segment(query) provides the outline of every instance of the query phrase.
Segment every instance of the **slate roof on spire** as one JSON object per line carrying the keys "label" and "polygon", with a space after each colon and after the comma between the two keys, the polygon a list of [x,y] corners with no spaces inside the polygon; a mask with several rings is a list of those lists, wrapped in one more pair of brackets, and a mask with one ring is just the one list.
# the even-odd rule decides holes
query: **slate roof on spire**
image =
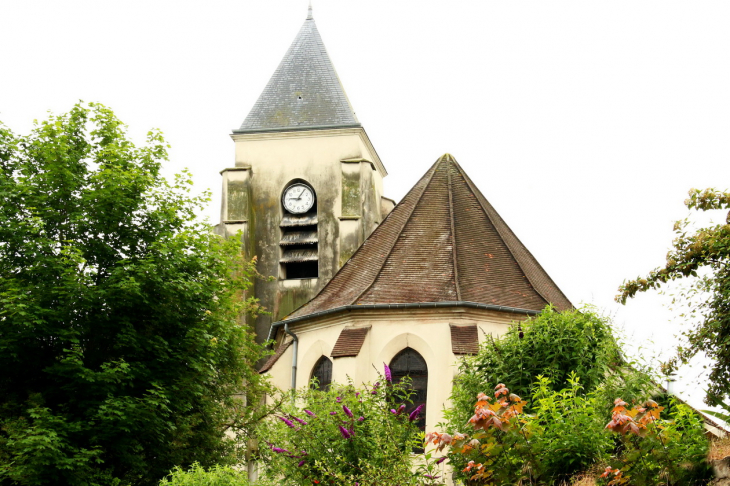
{"label": "slate roof on spire", "polygon": [[318,295],[287,318],[295,318],[350,305],[369,304],[424,303],[453,301],[464,301],[538,311],[550,302],[560,310],[573,308],[570,302],[477,188],[452,156],[447,154],[440,158],[411,190]]}
{"label": "slate roof on spire", "polygon": [[307,18],[288,51],[249,114],[239,129],[235,133],[266,131],[282,131],[304,129],[361,127],[356,117],[325,48],[311,13],[310,5]]}

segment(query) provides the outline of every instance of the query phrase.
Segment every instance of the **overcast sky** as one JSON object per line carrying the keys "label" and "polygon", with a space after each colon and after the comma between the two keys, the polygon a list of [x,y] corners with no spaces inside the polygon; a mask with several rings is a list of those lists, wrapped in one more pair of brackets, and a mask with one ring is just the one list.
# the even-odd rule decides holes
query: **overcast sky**
{"label": "overcast sky", "polygon": [[[574,304],[591,303],[609,315],[636,342],[646,342],[645,357],[670,349],[682,324],[663,304],[668,298],[643,294],[624,307],[612,303],[620,283],[662,264],[671,241],[673,221],[689,215],[682,203],[690,187],[730,188],[730,1],[523,1],[519,2],[392,0],[314,0],[314,19],[353,107],[390,174],[385,180],[386,196],[399,200],[442,153],[450,152]],[[192,172],[198,189],[212,188],[214,196],[208,216],[213,224],[219,220],[220,170],[235,163],[230,131],[241,124],[305,20],[308,0],[162,1],[0,1],[0,121],[22,134],[49,111],[64,113],[78,100],[103,102],[130,126],[131,134],[140,144],[148,128],[161,128],[172,145],[169,175],[187,166]],[[684,397],[699,405],[703,386],[694,373],[684,372]]]}

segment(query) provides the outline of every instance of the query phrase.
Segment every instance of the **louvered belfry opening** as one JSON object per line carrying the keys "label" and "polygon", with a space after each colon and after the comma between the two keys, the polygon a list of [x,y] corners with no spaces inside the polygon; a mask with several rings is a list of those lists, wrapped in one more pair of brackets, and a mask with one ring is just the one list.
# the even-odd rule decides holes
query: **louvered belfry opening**
{"label": "louvered belfry opening", "polygon": [[391,361],[390,365],[393,381],[396,383],[400,382],[406,376],[410,377],[412,393],[410,399],[412,403],[408,404],[406,409],[409,414],[420,405],[424,405],[416,423],[421,430],[425,430],[426,409],[428,378],[428,371],[426,363],[423,357],[416,351],[408,347],[397,354]]}
{"label": "louvered belfry opening", "polygon": [[315,365],[312,372],[311,378],[316,378],[316,385],[312,382],[312,388],[324,391],[328,390],[332,381],[332,361],[325,356],[322,356]]}
{"label": "louvered belfry opening", "polygon": [[284,209],[284,214],[280,225],[281,233],[280,239],[282,276],[285,279],[306,279],[318,277],[318,232],[317,203],[316,196],[312,208],[304,214],[293,214]]}

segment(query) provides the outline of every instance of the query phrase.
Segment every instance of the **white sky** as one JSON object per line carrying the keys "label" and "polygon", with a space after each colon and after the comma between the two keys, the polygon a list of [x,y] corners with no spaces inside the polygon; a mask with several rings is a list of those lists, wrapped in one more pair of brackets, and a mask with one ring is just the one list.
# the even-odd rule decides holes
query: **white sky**
{"label": "white sky", "polygon": [[[385,180],[386,195],[399,200],[442,153],[450,152],[574,304],[590,303],[613,315],[616,323],[645,346],[646,357],[670,348],[683,324],[661,305],[667,298],[643,294],[623,308],[612,302],[620,283],[662,264],[672,238],[672,223],[688,214],[682,203],[690,187],[730,187],[730,3],[723,1],[523,1],[519,2],[394,0],[342,1],[314,0],[314,18],[348,96],[390,175]],[[133,1],[0,1],[0,121],[22,134],[49,111],[65,112],[79,99],[102,102],[113,109],[140,143],[148,128],[161,128],[172,145],[169,174],[188,166],[199,189],[212,188],[215,197],[208,212],[211,222],[219,221],[220,170],[234,164],[231,130],[241,124],[306,18],[307,0]],[[682,396],[699,405],[703,380],[685,371]]]}

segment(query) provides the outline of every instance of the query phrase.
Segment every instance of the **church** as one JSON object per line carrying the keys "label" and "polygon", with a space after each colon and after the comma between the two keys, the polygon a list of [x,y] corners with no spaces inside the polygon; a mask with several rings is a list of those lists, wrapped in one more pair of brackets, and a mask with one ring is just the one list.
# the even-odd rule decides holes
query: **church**
{"label": "church", "polygon": [[571,303],[474,184],[462,166],[449,154],[442,154],[398,204],[383,195],[383,179],[388,172],[354,112],[318,32],[311,9],[303,26],[244,122],[232,135],[235,146],[235,166],[223,170],[221,221],[216,230],[220,235],[242,234],[242,244],[248,258],[256,256],[258,272],[271,279],[256,281],[251,292],[270,313],[249,321],[260,342],[275,339],[275,352],[261,368],[281,390],[304,387],[315,377],[320,387],[350,379],[356,383],[375,382],[384,363],[390,365],[395,379],[410,375],[416,393],[414,406],[425,405],[425,428],[433,430],[450,395],[459,357],[476,352],[481,341],[504,333],[511,323],[539,313],[548,303],[560,310],[573,308]]}

